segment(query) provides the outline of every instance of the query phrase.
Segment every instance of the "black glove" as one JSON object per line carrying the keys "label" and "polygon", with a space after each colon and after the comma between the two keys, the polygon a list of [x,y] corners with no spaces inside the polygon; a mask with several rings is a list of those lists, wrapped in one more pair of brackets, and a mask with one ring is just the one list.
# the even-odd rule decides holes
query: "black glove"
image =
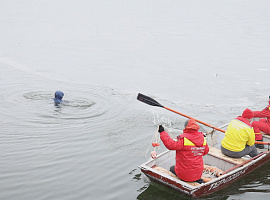
{"label": "black glove", "polygon": [[158,133],[159,132],[160,133],[164,131],[164,129],[162,125],[159,125]]}

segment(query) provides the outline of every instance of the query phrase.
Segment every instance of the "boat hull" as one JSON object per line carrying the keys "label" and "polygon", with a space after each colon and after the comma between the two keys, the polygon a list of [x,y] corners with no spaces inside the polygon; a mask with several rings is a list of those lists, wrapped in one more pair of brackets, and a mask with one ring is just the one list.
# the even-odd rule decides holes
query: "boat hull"
{"label": "boat hull", "polygon": [[[180,192],[192,197],[201,197],[209,195],[226,187],[235,181],[236,181],[264,164],[270,160],[270,154],[268,151],[254,158],[250,159],[245,162],[241,164],[234,164],[232,168],[231,168],[223,175],[211,181],[204,184],[200,184],[199,186],[194,186],[190,185],[184,181],[178,180],[168,175],[158,171],[153,168],[159,161],[155,162],[151,161],[140,166],[139,167],[141,170],[150,180],[161,183]],[[229,165],[233,164],[221,158],[218,158],[214,155],[209,154],[208,157],[212,157],[209,159],[219,159],[220,161]],[[161,156],[166,156],[168,152],[166,152]],[[161,165],[166,162],[161,163]],[[217,162],[214,163],[218,164]],[[169,159],[164,159],[167,160]]]}

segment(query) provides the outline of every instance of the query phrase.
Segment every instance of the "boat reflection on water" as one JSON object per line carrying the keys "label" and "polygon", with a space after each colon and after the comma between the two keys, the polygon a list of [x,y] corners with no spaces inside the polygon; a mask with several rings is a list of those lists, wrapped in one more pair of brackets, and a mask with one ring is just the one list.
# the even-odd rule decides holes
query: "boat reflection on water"
{"label": "boat reflection on water", "polygon": [[175,192],[174,190],[167,187],[163,185],[154,182],[150,182],[152,183],[147,184],[142,188],[139,190],[145,190],[140,194],[138,195],[137,199],[140,200],[148,200],[152,199],[161,200],[171,200],[176,199],[187,200],[191,198],[183,194]]}

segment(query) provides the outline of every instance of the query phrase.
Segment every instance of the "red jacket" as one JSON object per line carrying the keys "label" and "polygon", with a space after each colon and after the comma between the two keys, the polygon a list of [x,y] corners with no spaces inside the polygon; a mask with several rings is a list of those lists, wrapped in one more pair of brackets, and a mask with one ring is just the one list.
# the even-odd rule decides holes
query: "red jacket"
{"label": "red jacket", "polygon": [[260,111],[253,111],[254,117],[263,118],[258,121],[253,121],[252,123],[253,129],[254,127],[255,137],[256,135],[255,140],[262,140],[263,138],[261,132],[261,131],[267,134],[270,134],[270,99],[269,101],[269,105],[267,107]]}
{"label": "red jacket", "polygon": [[168,134],[168,133],[164,131],[160,133],[160,137],[165,146],[170,150],[176,150],[176,158],[175,171],[177,175],[180,179],[185,181],[192,182],[197,180],[201,178],[204,167],[203,160],[203,156],[207,154],[209,150],[209,148],[204,137],[203,133],[195,130],[187,130],[185,129],[183,134],[178,136],[178,141],[174,141]]}
{"label": "red jacket", "polygon": [[266,117],[267,119],[268,120],[264,121],[270,125],[270,99],[269,101],[269,105],[267,107],[260,111],[253,111],[254,117],[262,118]]}

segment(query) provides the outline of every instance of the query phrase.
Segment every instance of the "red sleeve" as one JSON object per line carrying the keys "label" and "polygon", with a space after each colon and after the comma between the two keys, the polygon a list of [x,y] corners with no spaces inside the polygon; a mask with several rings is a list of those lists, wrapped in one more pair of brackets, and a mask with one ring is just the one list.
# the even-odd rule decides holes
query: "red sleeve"
{"label": "red sleeve", "polygon": [[267,120],[265,118],[261,118],[259,121],[265,123],[267,123]]}
{"label": "red sleeve", "polygon": [[266,117],[270,117],[270,113],[269,106],[267,107],[261,111],[253,111],[254,117],[260,117],[258,118]]}
{"label": "red sleeve", "polygon": [[209,152],[209,149],[208,144],[206,144],[204,152],[204,156],[205,155]]}
{"label": "red sleeve", "polygon": [[175,141],[169,136],[167,132],[164,131],[160,133],[160,137],[162,141],[166,147],[167,149],[172,150],[181,150],[183,147],[183,138],[179,139],[181,140]]}

